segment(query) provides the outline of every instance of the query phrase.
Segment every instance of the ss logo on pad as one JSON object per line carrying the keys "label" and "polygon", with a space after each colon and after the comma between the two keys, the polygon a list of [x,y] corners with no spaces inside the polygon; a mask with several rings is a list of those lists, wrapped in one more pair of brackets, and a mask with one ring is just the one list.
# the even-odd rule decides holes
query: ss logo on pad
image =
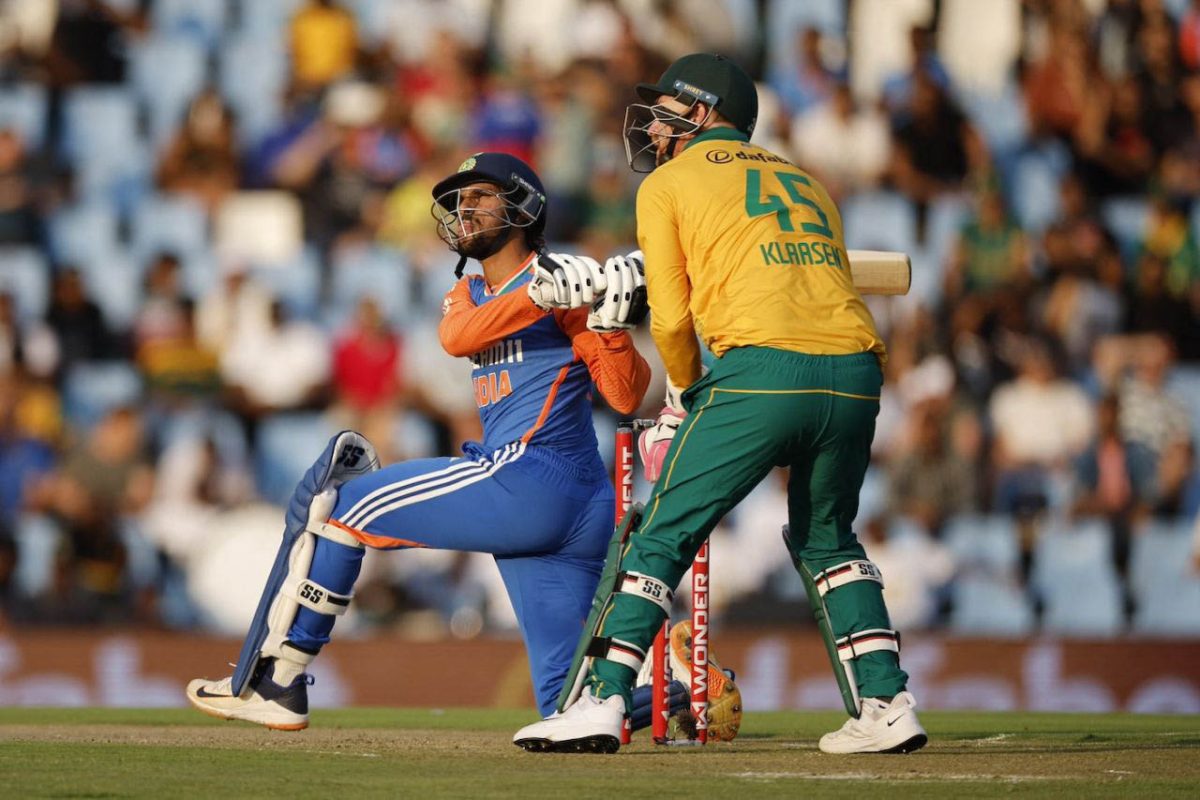
{"label": "ss logo on pad", "polygon": [[301,598],[315,604],[321,603],[324,598],[325,593],[314,585],[310,583],[305,583],[302,587],[299,593]]}

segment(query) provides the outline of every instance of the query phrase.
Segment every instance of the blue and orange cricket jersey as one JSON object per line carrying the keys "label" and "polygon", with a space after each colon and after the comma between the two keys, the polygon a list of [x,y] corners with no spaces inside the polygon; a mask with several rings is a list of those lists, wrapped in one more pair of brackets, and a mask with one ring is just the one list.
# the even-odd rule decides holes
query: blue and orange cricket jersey
{"label": "blue and orange cricket jersey", "polygon": [[592,422],[591,393],[593,382],[615,411],[630,413],[639,405],[649,380],[650,370],[626,333],[599,334],[586,329],[587,308],[545,313],[535,306],[524,291],[532,275],[533,256],[502,285],[491,289],[481,275],[464,276],[445,297],[439,337],[447,353],[471,358],[473,387],[484,431],[483,449],[493,451],[515,442],[548,448],[578,464],[592,466],[599,456]]}

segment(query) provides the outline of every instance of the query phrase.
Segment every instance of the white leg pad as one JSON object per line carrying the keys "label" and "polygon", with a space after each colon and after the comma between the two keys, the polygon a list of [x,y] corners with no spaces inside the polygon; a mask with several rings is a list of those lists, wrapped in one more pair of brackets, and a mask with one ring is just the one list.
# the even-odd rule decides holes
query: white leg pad
{"label": "white leg pad", "polygon": [[353,597],[332,592],[308,578],[318,536],[344,545],[364,549],[364,545],[347,532],[327,522],[337,500],[337,490],[326,489],[314,497],[310,507],[308,522],[305,531],[295,542],[288,563],[288,573],[268,613],[268,633],[261,650],[262,655],[268,657],[280,657],[306,664],[313,660],[314,655],[291,647],[284,649],[287,635],[301,605],[318,613],[339,616],[345,613]]}

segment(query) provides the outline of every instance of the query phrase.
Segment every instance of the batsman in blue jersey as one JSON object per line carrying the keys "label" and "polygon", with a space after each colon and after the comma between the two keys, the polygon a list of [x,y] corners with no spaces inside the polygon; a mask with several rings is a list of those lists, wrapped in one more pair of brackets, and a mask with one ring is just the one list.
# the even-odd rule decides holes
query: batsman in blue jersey
{"label": "batsman in blue jersey", "polygon": [[[380,468],[374,449],[361,435],[347,430],[335,437],[298,486],[287,511],[284,538],[232,676],[218,681],[196,679],[186,688],[190,703],[210,715],[253,722],[275,729],[298,730],[308,726],[307,667],[330,638],[335,619],[349,607],[365,548],[395,549],[425,547],[492,553],[503,578],[526,644],[538,706],[543,715],[552,711],[588,611],[613,529],[614,492],[599,453],[590,410],[593,384],[616,411],[629,414],[639,407],[651,373],[626,331],[645,313],[640,263],[620,257],[605,264],[568,255],[540,255],[547,208],[543,186],[529,165],[510,155],[480,152],[435,187],[433,209],[440,235],[459,254],[458,281],[445,298],[438,336],[448,354],[471,359],[473,388],[483,426],[483,442],[466,444],[461,457],[412,460]],[[483,275],[460,276],[468,258],[482,263]],[[582,296],[587,307],[564,309]],[[608,287],[602,296],[595,292],[597,281]]]}

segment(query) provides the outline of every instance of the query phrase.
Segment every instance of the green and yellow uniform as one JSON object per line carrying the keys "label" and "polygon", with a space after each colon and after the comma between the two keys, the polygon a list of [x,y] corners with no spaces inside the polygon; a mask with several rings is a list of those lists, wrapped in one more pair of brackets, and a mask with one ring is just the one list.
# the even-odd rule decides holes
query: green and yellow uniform
{"label": "green and yellow uniform", "polygon": [[[714,526],[776,466],[790,466],[788,547],[799,564],[811,574],[867,557],[852,530],[878,413],[885,349],[870,314],[852,283],[838,210],[818,181],[785,159],[751,144],[742,132],[722,126],[701,133],[677,156],[648,175],[638,194],[637,217],[652,316],[651,330],[673,384],[682,388],[687,415],[674,438],[639,530],[633,535],[620,567],[676,586]],[[890,628],[879,582],[864,580],[845,584],[825,598],[836,639],[859,631]],[[660,608],[633,595],[617,593],[603,617],[599,634],[647,649],[663,614]],[[855,659],[860,696],[889,697],[904,689],[906,678],[894,651],[874,651]],[[599,697],[628,690],[632,670],[613,661],[596,659],[589,679]],[[702,376],[698,335],[717,358],[709,374]]]}

